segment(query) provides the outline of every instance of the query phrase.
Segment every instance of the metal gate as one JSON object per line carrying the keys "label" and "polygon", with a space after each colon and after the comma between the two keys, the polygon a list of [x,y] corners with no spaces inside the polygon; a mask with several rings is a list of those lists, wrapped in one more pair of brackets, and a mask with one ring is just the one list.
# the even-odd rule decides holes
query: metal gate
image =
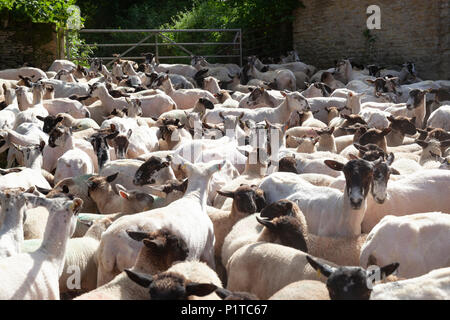
{"label": "metal gate", "polygon": [[[206,58],[237,58],[242,68],[242,33],[241,29],[82,29],[77,32],[82,33],[143,33],[148,34],[143,39],[136,43],[106,43],[84,44],[81,46],[104,47],[129,47],[116,57],[109,56],[101,57],[95,57],[105,60],[111,60],[105,65],[108,66],[120,58],[133,60],[146,59],[142,56],[127,56],[127,54],[137,47],[144,46],[154,47],[155,58],[158,63],[162,60],[167,59],[190,59],[196,54],[185,48],[191,46],[231,46],[232,54],[228,54],[202,55]],[[179,33],[182,32],[188,32],[192,33],[207,32],[227,32],[234,33],[233,42],[193,42],[177,43],[168,37],[163,33]],[[163,56],[159,56],[159,47],[164,46],[176,46],[189,55]],[[70,43],[66,40],[66,58],[69,60],[76,60],[78,59],[70,57]],[[154,37],[154,42],[145,42],[152,37]],[[66,32],[66,39],[68,39],[68,35]],[[170,42],[163,42],[162,39]]]}

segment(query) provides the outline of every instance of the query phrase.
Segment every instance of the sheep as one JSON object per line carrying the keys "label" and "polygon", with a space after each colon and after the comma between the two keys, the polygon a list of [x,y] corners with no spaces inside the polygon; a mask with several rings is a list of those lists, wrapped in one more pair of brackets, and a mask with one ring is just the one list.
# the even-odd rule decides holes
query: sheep
{"label": "sheep", "polygon": [[[59,290],[61,295],[72,293],[77,293],[96,289],[97,264],[96,254],[102,232],[104,232],[112,222],[122,215],[120,213],[116,215],[105,215],[101,218],[89,223],[90,226],[83,237],[73,238],[69,239],[67,243],[63,270],[59,280]],[[42,243],[42,239],[24,241],[22,248],[22,252],[27,253],[32,253],[39,249]],[[69,278],[73,277],[73,269],[80,271],[79,277],[79,282],[75,282]],[[78,218],[77,225],[80,220]]]}
{"label": "sheep", "polygon": [[88,179],[88,194],[93,199],[97,206],[99,212],[103,214],[120,212],[127,214],[140,212],[150,210],[152,207],[155,200],[153,196],[136,190],[128,190],[119,184],[115,184],[116,192],[111,184],[117,177],[118,173],[106,177],[102,176],[93,176]]}
{"label": "sheep", "polygon": [[284,101],[280,105],[275,108],[260,108],[252,110],[249,110],[241,108],[230,108],[216,109],[207,112],[203,119],[205,122],[213,124],[221,123],[222,120],[219,114],[239,116],[244,112],[242,119],[242,121],[248,120],[252,120],[257,123],[266,120],[272,123],[276,123],[281,124],[286,122],[289,118],[290,113],[293,111],[298,111],[309,110],[309,106],[308,102],[300,93],[296,92],[289,93],[281,91],[281,95],[284,97]]}
{"label": "sheep", "polygon": [[152,300],[221,300],[214,291],[218,288],[222,288],[222,284],[215,272],[204,263],[196,261],[186,261],[175,264],[165,272],[157,274],[153,276],[139,273],[125,269],[128,277],[142,287],[147,288],[149,292],[149,298]]}
{"label": "sheep", "polygon": [[259,86],[254,89],[249,90],[252,91],[238,103],[238,107],[241,108],[255,109],[265,107],[271,107],[273,108],[279,105],[283,101],[283,97],[280,91],[267,90],[263,87]]}
{"label": "sheep", "polygon": [[417,132],[415,125],[415,118],[389,116],[386,118],[390,121],[389,128],[391,128],[391,132],[386,136],[387,146],[392,147],[399,146],[408,142],[409,141],[404,139],[406,134],[411,135],[415,135]]}
{"label": "sheep", "polygon": [[46,73],[41,70],[41,69],[30,67],[21,67],[23,68],[1,70],[0,73],[0,79],[11,80],[20,80],[20,76],[34,78],[38,79],[40,78],[47,79]]}
{"label": "sheep", "polygon": [[339,266],[341,267],[331,266],[308,255],[306,258],[308,262],[317,272],[317,273],[327,277],[326,284],[331,300],[370,300],[372,289],[375,289],[379,284],[374,286],[374,282],[378,279],[386,281],[397,280],[393,276],[389,276],[398,269],[400,263],[391,263],[375,270],[366,270],[360,267]]}
{"label": "sheep", "polygon": [[58,119],[62,118],[62,120],[57,122],[59,122],[66,127],[70,127],[77,130],[77,131],[86,129],[91,128],[96,129],[100,129],[99,125],[93,120],[89,118],[77,119],[76,119],[69,114],[67,113],[59,113],[56,115],[56,119]]}
{"label": "sheep", "polygon": [[[370,264],[382,265],[389,261],[397,261],[401,264],[398,270],[398,276],[406,278],[411,278],[421,276],[435,269],[442,268],[450,266],[450,261],[448,261],[449,233],[450,218],[447,214],[443,214],[439,212],[429,212],[408,215],[399,217],[388,215],[382,218],[378,224],[372,229],[366,241],[361,250],[360,265],[366,267]],[[401,239],[408,239],[407,245]]]}
{"label": "sheep", "polygon": [[[291,194],[287,199],[296,202],[304,214],[308,221],[309,232],[321,236],[333,236],[338,237],[355,236],[361,234],[361,223],[364,217],[367,206],[367,197],[373,177],[373,164],[365,160],[358,159],[356,160],[351,160],[345,164],[331,160],[325,160],[325,164],[334,170],[343,171],[346,178],[346,186],[344,194],[334,188],[321,187],[317,187],[310,184],[304,184],[299,192]],[[332,212],[328,211],[331,202],[336,209]],[[261,183],[260,187],[266,192]]]}
{"label": "sheep", "polygon": [[[58,279],[62,272],[66,250],[66,245],[68,240],[75,228],[76,216],[82,205],[82,199],[76,198],[68,202],[65,198],[46,199],[37,197],[33,197],[31,201],[38,205],[44,205],[49,208],[51,212],[42,244],[37,251],[30,253],[23,253],[0,260],[0,266],[3,271],[1,275],[2,279],[1,283],[2,289],[0,295],[2,299],[14,300],[21,299],[52,299],[59,300],[59,284]],[[36,266],[41,266],[37,270]]]}
{"label": "sheep", "polygon": [[158,79],[158,86],[162,86],[166,94],[173,99],[178,109],[188,109],[194,107],[199,98],[206,98],[215,104],[218,102],[214,95],[208,91],[200,89],[181,89],[175,90],[167,74]]}
{"label": "sheep", "polygon": [[230,94],[225,90],[220,90],[220,92],[216,93],[215,96],[218,99],[219,103],[214,107],[225,108],[235,108],[239,107],[239,101],[236,100],[232,98]]}
{"label": "sheep", "polygon": [[[227,265],[227,272],[229,275],[227,289],[233,291],[245,291],[256,295],[261,299],[267,299],[280,289],[291,283],[302,280],[317,280],[322,282],[326,281],[324,276],[318,274],[308,263],[306,259],[307,254],[299,250],[278,244],[262,242],[248,244],[242,247],[235,252],[230,259]],[[333,265],[333,263],[320,259],[320,261]],[[261,277],[264,277],[264,281],[261,281]]]}
{"label": "sheep", "polygon": [[322,282],[315,280],[301,280],[289,284],[284,287],[278,291],[268,298],[268,300],[330,300],[330,298],[326,285]]}
{"label": "sheep", "polygon": [[[82,150],[76,148],[74,144],[72,139],[67,139],[64,147],[66,150],[61,157],[57,159],[55,174],[54,179],[55,184],[65,178],[87,174],[93,174],[95,170],[94,164],[90,156]],[[50,147],[59,146],[54,144]]]}
{"label": "sheep", "polygon": [[137,252],[140,246],[123,239],[124,228],[132,231],[138,229],[147,231],[156,230],[166,226],[175,234],[181,236],[189,248],[189,255],[188,260],[199,259],[214,267],[214,245],[215,241],[212,222],[206,213],[207,187],[213,173],[219,170],[225,163],[224,161],[192,164],[181,158],[176,158],[188,172],[188,186],[183,198],[175,201],[163,208],[155,209],[132,215],[122,217],[113,223],[109,229],[103,234],[98,254],[99,262],[98,285],[101,285],[111,280],[117,273],[134,264]]}
{"label": "sheep", "polygon": [[[25,216],[25,211],[26,199],[20,194],[26,190],[22,188],[15,189],[5,189],[0,192],[1,214],[0,218],[1,222],[0,233],[0,258],[8,257],[20,253],[20,247],[24,239],[23,227],[23,223]],[[29,190],[25,192],[32,192],[35,190]]]}
{"label": "sheep", "polygon": [[218,194],[233,199],[233,203],[231,212],[222,210],[209,213],[208,214],[213,224],[215,239],[214,251],[215,251],[216,269],[223,280],[224,274],[220,272],[223,267],[221,260],[221,255],[223,243],[226,236],[230,231],[235,223],[249,214],[252,214],[256,212],[260,212],[264,207],[266,205],[263,191],[254,186],[242,185],[232,192],[228,191],[217,191]]}
{"label": "sheep", "polygon": [[[231,256],[240,248],[247,244],[257,242],[259,238],[263,241],[269,240],[268,235],[262,235],[263,227],[255,218],[257,214],[252,214],[236,222],[231,231],[226,236],[222,246],[221,259],[223,266],[226,266]],[[296,216],[300,219],[302,218],[301,213],[298,209],[298,207],[293,207],[291,202],[285,200],[281,200],[273,203],[265,207],[261,212],[261,216],[273,218],[285,214]],[[267,199],[266,199],[267,203],[271,203]]]}
{"label": "sheep", "polygon": [[[53,172],[56,167],[58,160],[66,151],[78,149],[86,154],[85,162],[89,163],[86,168],[90,169],[90,165],[93,165],[94,171],[92,172],[98,172],[98,161],[97,156],[93,149],[92,145],[87,141],[83,139],[77,139],[70,128],[58,126],[51,131],[48,138],[48,145],[45,146],[43,150],[43,161],[42,168],[49,172]],[[83,153],[82,157],[84,157]]]}
{"label": "sheep", "polygon": [[416,140],[416,143],[420,145],[423,149],[419,160],[419,164],[428,169],[436,168],[440,167],[440,162],[436,159],[435,155],[441,156],[441,149],[447,149],[450,145],[450,140],[440,141],[435,139],[431,139],[428,141]]}
{"label": "sheep", "polygon": [[[286,143],[287,147],[297,147],[296,152],[299,153],[313,153],[317,151],[316,145],[320,138],[318,137],[313,138],[304,136],[306,137],[299,138],[295,136],[291,136],[287,135],[286,138]],[[283,170],[278,170],[281,171]]]}
{"label": "sheep", "polygon": [[249,67],[246,75],[265,81],[271,82],[275,82],[279,90],[283,90],[288,89],[286,90],[295,91],[296,89],[296,79],[294,74],[291,70],[285,69],[280,69],[273,71],[269,71],[262,73],[255,67],[255,63],[252,58],[249,62]]}
{"label": "sheep", "polygon": [[186,126],[188,122],[187,118],[190,113],[199,113],[201,119],[209,108],[210,111],[214,108],[214,104],[206,98],[200,98],[196,103],[192,109],[178,110],[174,110],[163,113],[158,117],[161,119],[166,119],[166,120],[170,119],[174,120],[178,119],[179,123]]}
{"label": "sheep", "polygon": [[306,98],[325,97],[329,97],[332,92],[332,89],[327,85],[321,82],[314,82],[309,84],[307,83],[305,84],[309,86],[305,89],[306,90],[301,91],[302,95]]}
{"label": "sheep", "polygon": [[361,225],[361,231],[368,234],[378,222],[386,215],[394,215],[399,216],[416,213],[435,211],[448,212],[450,207],[450,203],[445,195],[450,192],[448,181],[450,181],[450,174],[447,170],[431,169],[426,170],[421,170],[408,175],[400,180],[396,181],[392,181],[387,186],[387,200],[381,204],[371,200],[369,196],[367,205],[367,209]]}
{"label": "sheep", "polygon": [[170,156],[162,158],[161,157],[151,156],[146,162],[134,159],[126,159],[111,161],[105,165],[99,173],[102,176],[109,176],[118,172],[119,172],[116,182],[128,189],[138,189],[144,191],[150,191],[144,184],[162,184],[169,180],[174,180],[176,177],[170,165],[171,163],[171,158]]}
{"label": "sheep", "polygon": [[450,298],[449,291],[450,268],[442,268],[431,271],[428,273],[419,277],[415,278],[398,281],[391,283],[385,283],[374,286],[370,298],[372,300],[447,300]]}
{"label": "sheep", "polygon": [[335,128],[333,127],[325,127],[320,130],[315,130],[319,137],[319,143],[317,147],[317,151],[325,151],[330,152],[337,153],[337,149],[335,141],[333,134]]}
{"label": "sheep", "polygon": [[[341,265],[359,266],[360,262],[360,255],[361,249],[366,240],[367,234],[341,238],[317,236],[311,233],[308,234],[308,227],[305,218],[298,207],[293,210],[301,213],[297,217],[286,215],[270,219],[262,220],[257,218],[258,222],[265,226],[259,238],[260,241],[264,239],[268,242],[278,243],[290,246],[317,257],[322,258],[334,263]],[[291,202],[292,207],[297,205]],[[291,245],[298,242],[297,246]],[[265,216],[261,213],[261,217]]]}
{"label": "sheep", "polygon": [[[186,245],[182,239],[172,234],[166,228],[152,233],[137,232],[127,231],[129,237],[144,244],[139,252],[136,262],[133,268],[133,272],[138,272],[148,274],[154,274],[165,271],[176,261],[184,261],[188,255],[188,251]],[[75,300],[97,300],[101,299],[116,300],[143,300],[148,299],[148,293],[129,279],[125,271],[108,283],[82,295],[78,296]]]}
{"label": "sheep", "polygon": [[450,116],[450,105],[442,105],[437,109],[433,112],[430,115],[428,119],[427,124],[428,127],[441,128],[447,131],[450,131],[450,124],[449,126],[450,119],[449,114]]}
{"label": "sheep", "polygon": [[342,108],[347,105],[347,99],[343,98],[335,97],[317,97],[313,98],[309,98],[307,99],[310,106],[311,111],[315,112],[318,111],[314,118],[326,123],[328,116],[326,109],[328,107],[335,107]]}

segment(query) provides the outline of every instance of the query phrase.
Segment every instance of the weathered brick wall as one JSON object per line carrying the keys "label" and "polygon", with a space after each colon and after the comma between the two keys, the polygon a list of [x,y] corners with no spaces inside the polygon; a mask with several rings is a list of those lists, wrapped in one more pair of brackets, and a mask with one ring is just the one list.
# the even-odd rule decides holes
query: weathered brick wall
{"label": "weathered brick wall", "polygon": [[[400,65],[406,61],[415,61],[420,77],[427,79],[450,79],[450,27],[449,0],[410,0],[406,1],[390,0],[301,0],[305,7],[295,10],[295,20],[293,24],[293,37],[294,47],[299,53],[301,59],[320,68],[328,68],[333,66],[333,61],[346,57],[350,57],[364,63],[370,63],[377,62],[391,66]],[[368,44],[367,38],[363,33],[367,29],[366,22],[368,16],[365,11],[369,5],[378,5],[381,10],[381,29],[370,30],[370,34],[376,37],[372,49]]]}
{"label": "weathered brick wall", "polygon": [[56,58],[57,46],[55,26],[51,24],[24,22],[17,22],[9,19],[5,28],[6,22],[2,21],[0,25],[0,70],[20,67],[27,63],[32,66],[47,70],[51,64]]}

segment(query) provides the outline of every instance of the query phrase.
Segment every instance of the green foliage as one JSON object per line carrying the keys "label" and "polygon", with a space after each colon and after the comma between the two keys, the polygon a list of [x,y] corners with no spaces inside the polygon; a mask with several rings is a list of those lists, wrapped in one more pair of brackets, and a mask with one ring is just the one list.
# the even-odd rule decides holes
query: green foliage
{"label": "green foliage", "polygon": [[36,23],[54,23],[59,26],[63,25],[69,16],[67,9],[70,5],[75,5],[75,0],[3,0],[0,4],[0,11],[5,9],[10,11],[14,19],[19,20],[30,20]]}

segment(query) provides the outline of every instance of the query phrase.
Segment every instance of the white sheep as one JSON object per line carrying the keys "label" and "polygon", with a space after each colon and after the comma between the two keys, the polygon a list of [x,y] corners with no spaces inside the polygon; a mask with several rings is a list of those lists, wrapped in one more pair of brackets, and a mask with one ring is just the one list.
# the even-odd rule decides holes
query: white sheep
{"label": "white sheep", "polygon": [[[252,293],[262,299],[267,299],[282,288],[291,283],[302,280],[317,280],[322,282],[326,281],[325,277],[319,274],[311,267],[306,259],[307,254],[299,250],[278,244],[263,242],[258,242],[245,245],[236,251],[229,260],[227,267],[228,278],[227,289],[234,291],[244,291]],[[321,259],[319,261],[326,261]]]}
{"label": "white sheep", "polygon": [[368,236],[366,241],[361,250],[360,262],[363,267],[373,264],[379,265],[383,265],[391,261],[396,261],[400,263],[398,271],[398,276],[406,278],[418,277],[438,268],[450,267],[449,253],[450,243],[450,215],[437,212],[428,212],[408,215],[399,217],[388,215],[382,218],[378,224],[373,228]]}
{"label": "white sheep", "polygon": [[[43,300],[52,299],[59,300],[59,277],[63,270],[67,241],[75,229],[76,220],[76,216],[82,205],[82,200],[76,197],[72,202],[62,198],[48,199],[35,197],[30,200],[38,205],[46,205],[51,211],[51,212],[42,244],[38,250],[32,253],[23,253],[0,260],[0,267],[3,271],[1,275],[1,291],[0,295],[1,299],[10,300],[17,300],[21,299],[32,300],[38,299]],[[36,269],[36,265],[41,267]]]}
{"label": "white sheep", "polygon": [[188,260],[199,259],[214,267],[214,244],[215,240],[212,223],[206,212],[207,190],[208,183],[212,175],[224,165],[224,161],[216,162],[192,164],[179,158],[180,163],[185,167],[188,173],[188,186],[183,198],[175,201],[163,208],[155,209],[132,215],[122,217],[113,223],[109,229],[103,234],[98,254],[99,262],[98,284],[101,285],[111,280],[117,273],[134,264],[140,245],[129,241],[122,235],[127,230],[154,231],[166,227],[176,235],[181,236],[189,248]]}

